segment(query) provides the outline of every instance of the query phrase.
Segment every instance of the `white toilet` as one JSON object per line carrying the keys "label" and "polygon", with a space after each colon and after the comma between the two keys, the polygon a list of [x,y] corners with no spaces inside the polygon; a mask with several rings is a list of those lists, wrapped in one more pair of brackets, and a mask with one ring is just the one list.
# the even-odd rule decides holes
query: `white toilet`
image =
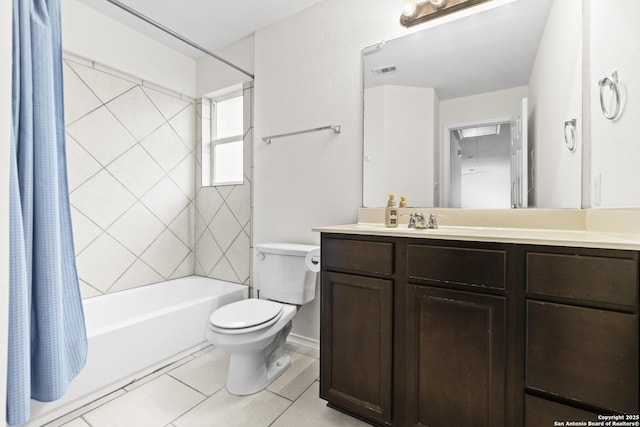
{"label": "white toilet", "polygon": [[260,283],[260,297],[265,299],[251,298],[226,305],[218,309],[211,314],[207,332],[207,339],[218,348],[231,354],[226,386],[229,392],[236,395],[249,395],[262,390],[282,374],[289,366],[291,362],[290,357],[285,348],[287,337],[291,329],[292,320],[297,311],[297,307],[314,299],[315,295],[317,270],[319,270],[319,246],[284,243],[256,245]]}

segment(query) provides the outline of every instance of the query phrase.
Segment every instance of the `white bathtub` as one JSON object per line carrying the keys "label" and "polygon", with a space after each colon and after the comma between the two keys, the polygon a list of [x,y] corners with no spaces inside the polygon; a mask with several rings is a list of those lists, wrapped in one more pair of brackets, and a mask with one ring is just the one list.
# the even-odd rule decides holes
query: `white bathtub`
{"label": "white bathtub", "polygon": [[154,371],[208,345],[205,334],[209,316],[216,308],[247,297],[247,286],[196,276],[186,277],[83,300],[89,346],[86,365],[79,375],[72,381],[65,396],[61,399],[50,403],[31,401],[31,419],[25,426],[40,426]]}

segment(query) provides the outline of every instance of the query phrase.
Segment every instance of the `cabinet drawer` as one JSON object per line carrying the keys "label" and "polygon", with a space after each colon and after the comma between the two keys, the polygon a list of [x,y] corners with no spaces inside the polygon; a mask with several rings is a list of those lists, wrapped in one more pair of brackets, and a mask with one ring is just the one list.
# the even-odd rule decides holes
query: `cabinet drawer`
{"label": "cabinet drawer", "polygon": [[562,396],[609,410],[630,413],[639,413],[638,316],[634,315],[566,305],[529,301],[527,307],[526,385],[535,389]]}
{"label": "cabinet drawer", "polygon": [[638,265],[635,260],[627,259],[556,254],[527,253],[527,291],[537,294],[570,298],[588,301],[621,305],[634,307],[638,307]]}
{"label": "cabinet drawer", "polygon": [[485,287],[503,289],[505,288],[506,267],[506,255],[505,251],[469,248],[458,248],[438,246],[416,245],[408,245],[407,274],[412,278],[466,284]]}
{"label": "cabinet drawer", "polygon": [[394,268],[393,243],[342,239],[322,239],[322,263],[324,268],[331,268],[368,273],[387,274],[393,274]]}
{"label": "cabinet drawer", "polygon": [[561,421],[598,421],[598,415],[596,414],[533,396],[527,395],[525,398],[525,427],[554,426],[554,422]]}

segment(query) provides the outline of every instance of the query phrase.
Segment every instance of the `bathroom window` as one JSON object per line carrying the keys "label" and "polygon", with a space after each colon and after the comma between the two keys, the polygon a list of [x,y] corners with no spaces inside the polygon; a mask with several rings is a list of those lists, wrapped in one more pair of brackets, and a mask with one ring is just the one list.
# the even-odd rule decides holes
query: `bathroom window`
{"label": "bathroom window", "polygon": [[207,185],[207,178],[209,178],[209,185],[217,186],[242,184],[244,180],[243,165],[243,112],[244,112],[242,91],[236,91],[210,99],[211,115],[211,127],[210,131],[211,139],[208,145],[209,150],[204,150],[203,157],[209,155],[208,162],[203,162],[203,175],[205,175],[204,165],[208,163],[210,168],[208,176],[203,176],[203,185]]}

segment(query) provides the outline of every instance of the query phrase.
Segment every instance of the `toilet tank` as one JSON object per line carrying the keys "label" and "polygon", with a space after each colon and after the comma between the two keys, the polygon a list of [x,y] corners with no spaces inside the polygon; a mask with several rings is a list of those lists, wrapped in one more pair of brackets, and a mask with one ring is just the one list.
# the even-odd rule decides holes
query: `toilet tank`
{"label": "toilet tank", "polygon": [[259,269],[260,285],[260,297],[280,302],[299,305],[304,304],[314,299],[315,295],[317,272],[319,268],[319,246],[285,243],[269,243],[256,245],[257,257],[257,265]]}

